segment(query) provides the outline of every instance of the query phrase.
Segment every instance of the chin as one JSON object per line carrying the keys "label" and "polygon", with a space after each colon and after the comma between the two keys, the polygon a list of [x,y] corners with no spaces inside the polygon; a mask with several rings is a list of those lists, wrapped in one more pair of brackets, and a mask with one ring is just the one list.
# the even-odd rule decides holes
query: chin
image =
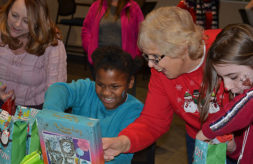
{"label": "chin", "polygon": [[178,76],[173,75],[164,73],[167,78],[170,79],[176,79]]}
{"label": "chin", "polygon": [[10,32],[11,37],[16,38],[17,38],[23,34],[17,34],[14,32]]}
{"label": "chin", "polygon": [[115,105],[113,105],[107,106],[109,105],[104,105],[107,110],[111,110],[115,109]]}

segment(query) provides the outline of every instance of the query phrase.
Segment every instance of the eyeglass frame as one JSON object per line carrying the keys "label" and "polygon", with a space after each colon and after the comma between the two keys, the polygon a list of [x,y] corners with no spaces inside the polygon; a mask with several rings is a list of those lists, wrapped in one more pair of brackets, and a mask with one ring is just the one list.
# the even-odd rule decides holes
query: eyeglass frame
{"label": "eyeglass frame", "polygon": [[150,55],[154,57],[154,59],[149,59],[148,56],[150,56],[144,53],[142,55],[147,62],[151,61],[155,64],[158,65],[161,60],[166,56],[164,55],[154,55],[156,54],[152,55]]}

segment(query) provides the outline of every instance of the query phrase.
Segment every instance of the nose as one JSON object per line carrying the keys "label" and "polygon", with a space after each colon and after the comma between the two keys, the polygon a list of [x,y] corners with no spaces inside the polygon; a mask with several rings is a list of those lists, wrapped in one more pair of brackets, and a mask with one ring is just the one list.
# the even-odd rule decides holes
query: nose
{"label": "nose", "polygon": [[16,28],[17,27],[21,26],[21,24],[22,20],[20,19],[18,19],[15,23]]}
{"label": "nose", "polygon": [[110,95],[111,93],[110,89],[108,88],[110,87],[105,87],[102,91],[103,95],[106,96]]}
{"label": "nose", "polygon": [[148,62],[148,66],[151,68],[153,68],[155,64],[150,60]]}
{"label": "nose", "polygon": [[228,91],[232,91],[230,90],[234,87],[233,86],[232,82],[228,79],[224,79],[224,83],[225,89]]}

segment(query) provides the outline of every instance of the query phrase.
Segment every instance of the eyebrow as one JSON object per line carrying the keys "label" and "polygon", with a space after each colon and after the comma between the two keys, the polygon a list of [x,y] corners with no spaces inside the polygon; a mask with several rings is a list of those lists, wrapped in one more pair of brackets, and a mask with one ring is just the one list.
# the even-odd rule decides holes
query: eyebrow
{"label": "eyebrow", "polygon": [[222,76],[227,76],[225,77],[237,74],[235,73],[230,73]]}

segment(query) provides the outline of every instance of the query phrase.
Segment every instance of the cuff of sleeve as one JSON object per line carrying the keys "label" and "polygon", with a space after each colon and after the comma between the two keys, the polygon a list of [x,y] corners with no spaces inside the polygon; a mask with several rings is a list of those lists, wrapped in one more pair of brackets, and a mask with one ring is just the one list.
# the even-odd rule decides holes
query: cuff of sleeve
{"label": "cuff of sleeve", "polygon": [[210,139],[214,139],[217,135],[211,130],[208,123],[205,123],[202,127],[202,131],[205,136]]}
{"label": "cuff of sleeve", "polygon": [[133,148],[133,146],[131,146],[136,144],[133,143],[133,139],[130,137],[131,135],[129,137],[129,133],[127,134],[123,133],[125,132],[120,132],[118,136],[120,136],[124,135],[128,137],[130,141],[130,147],[128,151],[124,153],[134,153]]}

